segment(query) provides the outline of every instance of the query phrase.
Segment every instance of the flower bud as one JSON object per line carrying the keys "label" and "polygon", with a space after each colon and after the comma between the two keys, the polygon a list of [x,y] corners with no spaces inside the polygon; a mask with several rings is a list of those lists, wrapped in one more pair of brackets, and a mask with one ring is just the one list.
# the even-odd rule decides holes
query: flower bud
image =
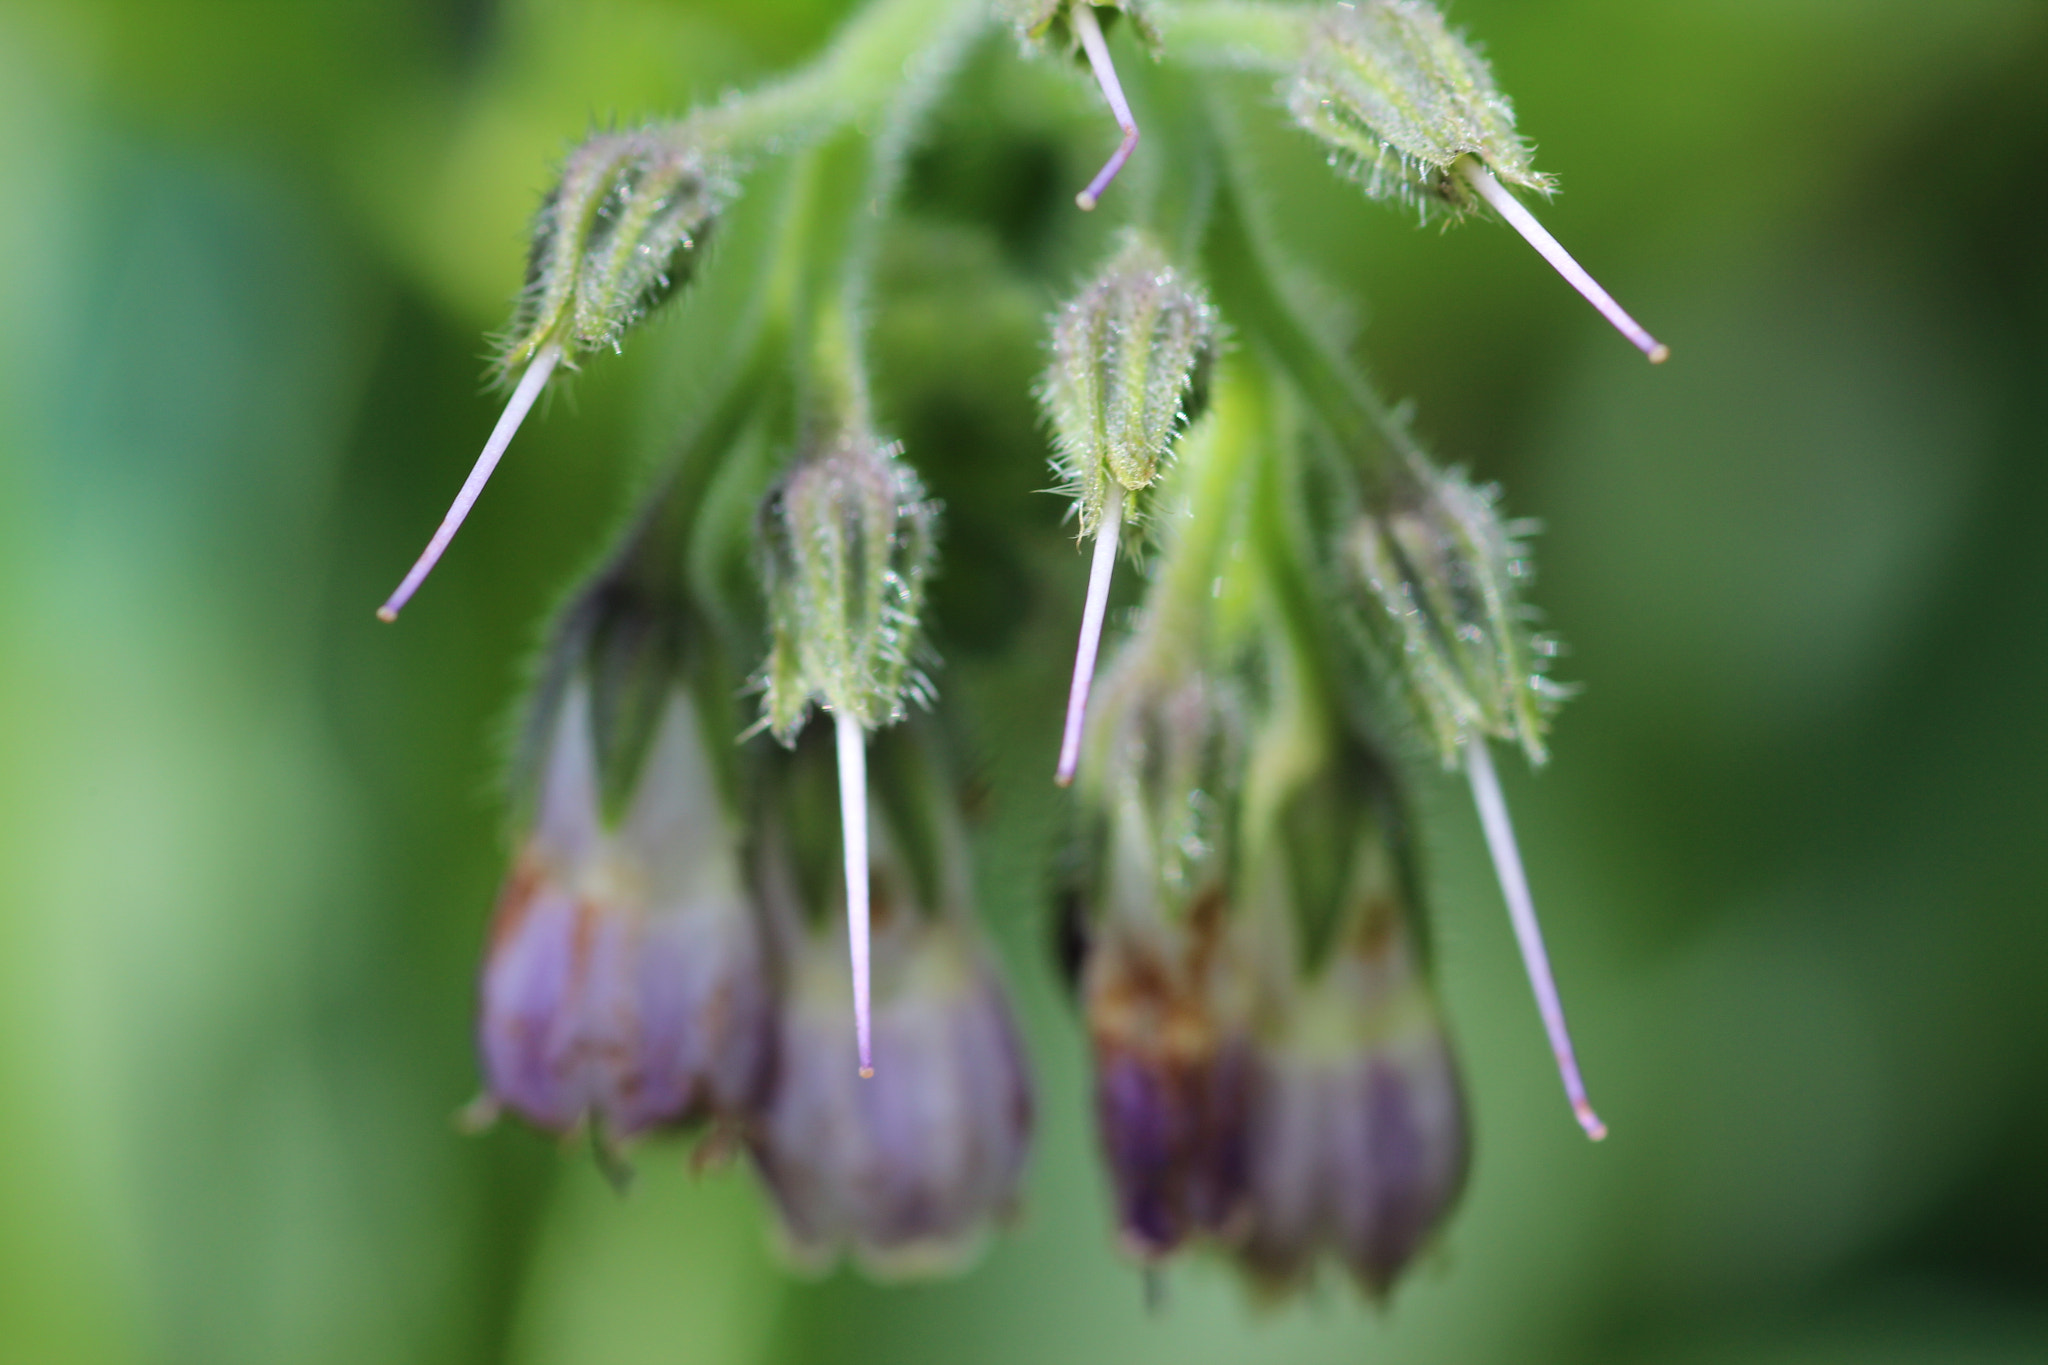
{"label": "flower bud", "polygon": [[920,480],[900,456],[900,447],[853,433],[803,461],[771,492],[759,519],[762,566],[771,620],[771,646],[763,672],[765,717],[776,738],[791,744],[815,702],[869,730],[903,719],[909,698],[923,698],[929,686],[912,664],[918,643],[925,579],[931,562],[937,506],[926,499]]}
{"label": "flower bud", "polygon": [[1380,643],[1447,767],[1458,765],[1465,742],[1478,735],[1517,743],[1537,763],[1544,761],[1547,718],[1570,691],[1544,675],[1549,660],[1560,651],[1555,641],[1530,630],[1531,611],[1520,598],[1534,571],[1520,539],[1528,524],[1504,523],[1496,512],[1497,487],[1474,487],[1457,471],[1441,471],[1416,460],[1394,474],[1345,542],[1347,569],[1367,597],[1362,613],[1369,635]]}
{"label": "flower bud", "polygon": [[714,217],[733,193],[732,182],[720,162],[678,130],[653,126],[592,137],[570,155],[557,187],[547,196],[534,224],[525,285],[503,360],[508,368],[536,355],[550,341],[572,350],[618,349],[623,335],[687,280]]}
{"label": "flower bud", "polygon": [[856,1074],[843,922],[829,911],[840,893],[827,847],[813,835],[830,807],[827,746],[808,739],[780,763],[792,771],[765,818],[756,884],[785,948],[787,983],[781,1008],[773,1086],[750,1136],[753,1155],[776,1203],[791,1255],[821,1270],[846,1248],[872,1273],[893,1277],[958,1269],[978,1246],[990,1220],[1012,1208],[1031,1136],[1033,1105],[1029,1074],[1004,990],[970,923],[963,837],[949,802],[935,790],[914,738],[899,729],[877,744],[870,896],[873,908],[873,1038],[878,1064],[869,1079]]}
{"label": "flower bud", "polygon": [[1075,498],[1081,535],[1097,537],[1055,780],[1066,786],[1075,773],[1112,574],[1126,519],[1135,519],[1130,499],[1152,485],[1199,396],[1217,330],[1216,314],[1199,289],[1183,279],[1153,242],[1133,231],[1109,265],[1054,319],[1053,360],[1040,386],[1040,399],[1055,432],[1055,467],[1065,491]]}
{"label": "flower bud", "polygon": [[1182,277],[1152,240],[1135,232],[1128,234],[1116,256],[1054,319],[1053,358],[1041,385],[1041,401],[1054,430],[1057,452],[1055,466],[1064,487],[1077,501],[1082,537],[1096,533],[1112,483],[1133,494],[1152,485],[1190,413],[1199,375],[1214,348],[1217,314],[1198,286]]}
{"label": "flower bud", "polygon": [[489,1103],[511,1109],[540,1128],[566,1133],[589,1119],[609,1144],[653,1128],[744,1111],[759,1093],[770,1049],[770,988],[761,936],[739,876],[735,831],[726,811],[697,706],[679,684],[664,688],[658,717],[647,736],[620,817],[607,819],[602,792],[598,694],[588,675],[577,675],[559,692],[544,731],[535,819],[499,905],[481,981],[479,1044]]}
{"label": "flower bud", "polygon": [[1440,13],[1424,0],[1365,0],[1324,10],[1318,21],[1303,63],[1285,89],[1289,109],[1305,129],[1325,143],[1373,198],[1408,198],[1428,212],[1438,206],[1461,212],[1474,206],[1472,186],[1452,170],[1461,157],[1474,156],[1505,183],[1547,194],[1551,181],[1533,170],[1528,148],[1517,135],[1511,105],[1495,87],[1486,64],[1468,44],[1447,29]]}

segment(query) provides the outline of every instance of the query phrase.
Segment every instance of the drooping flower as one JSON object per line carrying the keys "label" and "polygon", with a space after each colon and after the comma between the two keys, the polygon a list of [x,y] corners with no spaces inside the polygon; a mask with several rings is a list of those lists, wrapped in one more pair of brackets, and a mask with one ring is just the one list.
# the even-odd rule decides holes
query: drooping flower
{"label": "drooping flower", "polygon": [[567,1132],[589,1122],[608,1146],[653,1128],[742,1115],[758,1098],[769,1060],[772,983],[763,935],[741,874],[739,832],[718,757],[727,740],[708,722],[689,669],[687,624],[676,605],[608,575],[566,616],[538,702],[522,780],[531,819],[497,910],[481,980],[478,1038],[488,1100],[550,1131]]}
{"label": "drooping flower", "polygon": [[856,1075],[857,1040],[849,1024],[845,923],[833,912],[839,890],[823,840],[806,831],[806,814],[830,808],[828,761],[821,735],[780,760],[773,807],[763,815],[756,883],[786,960],[786,986],[780,1010],[773,1083],[750,1134],[751,1151],[776,1203],[787,1245],[796,1261],[821,1269],[847,1250],[871,1272],[890,1277],[939,1273],[963,1266],[995,1219],[1013,1208],[1032,1132],[1033,1102],[1028,1068],[1003,987],[972,923],[963,840],[947,796],[937,789],[915,737],[899,730],[878,741],[871,869],[873,917],[873,1038],[887,1064],[865,1079]]}

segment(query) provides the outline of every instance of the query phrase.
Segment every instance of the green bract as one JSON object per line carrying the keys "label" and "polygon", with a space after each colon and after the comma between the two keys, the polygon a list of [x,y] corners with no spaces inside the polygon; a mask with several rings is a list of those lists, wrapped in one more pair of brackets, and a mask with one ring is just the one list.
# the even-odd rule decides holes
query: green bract
{"label": "green bract", "polygon": [[1552,182],[1532,169],[1528,148],[1517,135],[1511,104],[1495,87],[1485,62],[1465,41],[1448,30],[1438,10],[1421,0],[1368,0],[1363,4],[1332,6],[1315,24],[1302,64],[1285,87],[1288,106],[1301,125],[1332,148],[1333,156],[1376,198],[1409,198],[1427,211],[1436,206],[1463,212],[1473,206],[1472,189],[1451,171],[1460,157],[1475,156],[1505,183],[1547,194]]}

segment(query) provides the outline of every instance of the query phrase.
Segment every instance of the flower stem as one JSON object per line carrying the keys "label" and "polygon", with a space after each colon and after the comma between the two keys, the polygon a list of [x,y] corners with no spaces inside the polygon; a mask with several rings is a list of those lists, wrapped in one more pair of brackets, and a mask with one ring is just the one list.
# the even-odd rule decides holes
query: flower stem
{"label": "flower stem", "polygon": [[1579,1069],[1500,784],[1483,736],[1474,734],[1464,743],[1467,774],[1531,984],[1567,1095],[1580,1124],[1591,1141],[1604,1140],[1607,1130],[1590,1105]]}
{"label": "flower stem", "polygon": [[1087,706],[1098,655],[1108,596],[1119,548],[1127,491],[1113,478],[1108,480],[1108,491],[1097,526],[1095,545],[1055,780],[1062,788],[1072,783],[1077,768],[1085,723]]}
{"label": "flower stem", "polygon": [[1476,157],[1468,156],[1459,159],[1457,168],[1472,187],[1537,250],[1539,254],[1653,364],[1660,364],[1669,357],[1669,350],[1624,311],[1606,290],[1590,275]]}
{"label": "flower stem", "polygon": [[465,483],[428,544],[396,590],[376,612],[379,620],[394,621],[437,563],[472,508],[563,354],[560,342],[549,342],[540,349],[522,376]]}
{"label": "flower stem", "polygon": [[1124,135],[1120,145],[1086,188],[1075,197],[1078,205],[1083,211],[1095,209],[1102,193],[1114,179],[1135,149],[1140,135],[1122,88],[1092,3],[1076,3],[1071,10],[1071,22],[1111,111]]}
{"label": "flower stem", "polygon": [[870,983],[870,924],[865,732],[861,723],[844,709],[834,712],[842,819],[849,938],[859,1070],[861,1078],[872,1078]]}

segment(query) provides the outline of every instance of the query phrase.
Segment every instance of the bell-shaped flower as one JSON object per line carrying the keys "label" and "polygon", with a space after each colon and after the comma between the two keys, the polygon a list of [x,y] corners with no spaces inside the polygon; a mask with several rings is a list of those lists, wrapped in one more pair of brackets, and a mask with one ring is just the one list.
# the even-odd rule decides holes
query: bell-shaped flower
{"label": "bell-shaped flower", "polygon": [[1380,1296],[1438,1228],[1462,1186],[1469,1142],[1462,1090],[1426,972],[1411,877],[1394,840],[1399,818],[1386,772],[1359,744],[1341,740],[1326,768],[1278,806],[1270,837],[1247,874],[1245,929],[1256,936],[1266,979],[1250,1059],[1245,1142],[1247,1213],[1234,1253],[1255,1281],[1276,1292],[1305,1284],[1324,1254],[1334,1255],[1369,1293]]}
{"label": "bell-shaped flower", "polygon": [[770,1057],[772,987],[765,941],[741,874],[738,832],[716,757],[726,737],[710,727],[675,659],[670,631],[640,631],[637,612],[619,613],[602,588],[588,600],[601,610],[575,613],[541,703],[528,763],[531,822],[498,907],[482,975],[478,1033],[487,1103],[513,1111],[541,1128],[564,1133],[590,1122],[607,1146],[652,1128],[743,1114],[758,1098]]}
{"label": "bell-shaped flower", "polygon": [[787,757],[761,832],[756,884],[782,948],[786,967],[772,1085],[748,1138],[757,1165],[774,1198],[788,1249],[797,1262],[821,1269],[846,1251],[873,1274],[894,1277],[943,1273],[965,1265],[995,1220],[1012,1211],[1032,1135],[1033,1101],[1029,1071],[1005,991],[971,921],[964,842],[948,797],[936,789],[916,736],[899,729],[878,741],[871,869],[873,920],[873,1042],[880,1064],[868,1078],[856,1074],[857,1039],[850,1020],[846,925],[834,911],[840,890],[824,841],[807,836],[806,814],[830,809],[827,746],[803,742]]}

